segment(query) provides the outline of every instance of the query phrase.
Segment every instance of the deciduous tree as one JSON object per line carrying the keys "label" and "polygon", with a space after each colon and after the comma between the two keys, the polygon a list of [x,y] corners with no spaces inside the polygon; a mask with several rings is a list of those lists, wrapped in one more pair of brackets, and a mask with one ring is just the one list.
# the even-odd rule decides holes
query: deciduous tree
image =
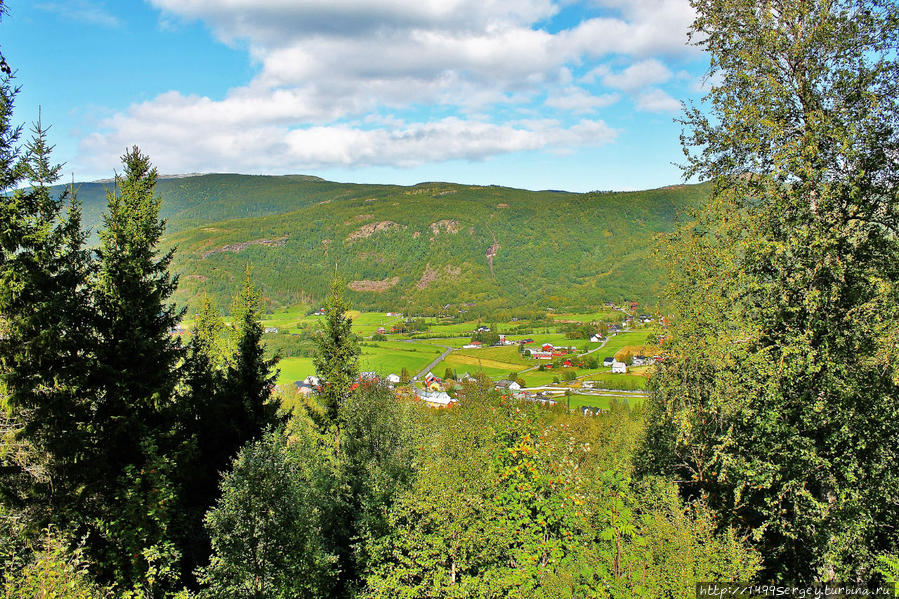
{"label": "deciduous tree", "polygon": [[665,253],[671,281],[667,307],[675,315],[674,338],[659,374],[654,377],[642,469],[673,474],[687,497],[705,496],[724,523],[750,531],[763,551],[766,577],[796,580],[868,577],[879,554],[899,547],[899,478],[895,465],[899,459],[899,268],[899,180],[897,131],[899,11],[895,3],[875,0],[756,1],[746,0],[692,0],[697,13],[691,36],[711,57],[707,112],[691,107],[685,117],[686,174],[715,182],[709,206],[671,236]]}

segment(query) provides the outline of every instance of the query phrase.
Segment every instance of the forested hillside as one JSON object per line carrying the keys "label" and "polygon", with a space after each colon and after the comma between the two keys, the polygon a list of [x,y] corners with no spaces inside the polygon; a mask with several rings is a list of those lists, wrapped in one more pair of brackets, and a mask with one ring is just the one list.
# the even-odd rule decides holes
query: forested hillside
{"label": "forested hillside", "polygon": [[[342,184],[304,176],[206,175],[161,179],[156,190],[162,201],[161,215],[168,220],[164,247],[177,247],[173,267],[182,277],[176,300],[190,303],[205,290],[224,308],[248,263],[254,267],[254,276],[273,306],[320,301],[336,265],[348,282],[347,294],[355,307],[414,312],[472,303],[484,310],[541,305],[572,307],[592,306],[601,301],[626,298],[655,303],[662,272],[650,256],[656,234],[672,230],[676,216],[708,194],[707,186],[675,186],[642,192],[582,194],[436,183],[402,186]],[[108,184],[88,183],[77,188],[89,229],[98,226]]]}

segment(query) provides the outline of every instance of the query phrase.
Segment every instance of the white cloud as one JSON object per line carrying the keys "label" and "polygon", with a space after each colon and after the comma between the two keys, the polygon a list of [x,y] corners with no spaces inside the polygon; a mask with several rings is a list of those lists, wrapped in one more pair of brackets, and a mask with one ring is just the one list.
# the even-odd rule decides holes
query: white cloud
{"label": "white cloud", "polygon": [[122,22],[101,5],[89,0],[66,0],[62,2],[45,2],[34,5],[37,9],[56,14],[63,18],[83,23],[110,28],[118,27]]}
{"label": "white cloud", "polygon": [[619,97],[615,94],[605,94],[598,96],[592,95],[581,88],[575,87],[564,88],[560,94],[556,95],[552,95],[545,101],[545,105],[562,110],[575,112],[578,113],[591,112],[610,105],[618,101]]}
{"label": "white cloud", "polygon": [[552,149],[602,145],[613,141],[618,132],[599,120],[582,120],[568,128],[550,120],[512,122],[499,125],[481,121],[467,121],[453,117],[426,123],[391,122],[389,128],[367,129],[351,125],[328,125],[296,129],[274,126],[245,127],[236,123],[230,128],[207,130],[203,136],[179,126],[154,126],[141,115],[125,117],[119,115],[107,124],[114,130],[110,135],[94,134],[83,140],[83,151],[93,159],[89,166],[99,166],[116,159],[127,145],[135,143],[152,156],[162,172],[204,171],[228,171],[238,164],[248,172],[296,172],[308,169],[342,166],[408,166],[456,159],[479,160],[498,154],[527,150]]}
{"label": "white cloud", "polygon": [[[162,19],[202,20],[223,42],[244,42],[260,68],[256,78],[218,98],[187,96],[174,90],[133,106],[103,122],[103,129],[83,141],[82,153],[93,165],[117,156],[130,143],[153,144],[146,147],[165,170],[235,170],[296,169],[322,165],[410,164],[428,160],[479,159],[495,153],[544,148],[558,150],[594,142],[606,143],[615,135],[603,122],[578,119],[618,100],[617,94],[593,94],[573,84],[572,71],[613,55],[617,62],[639,61],[615,74],[599,66],[580,79],[582,83],[601,82],[629,93],[668,80],[670,72],[655,56],[687,55],[684,19],[693,18],[687,0],[599,0],[607,14],[554,33],[540,27],[561,9],[558,0],[148,0],[163,12]],[[540,106],[540,98],[564,123],[533,125],[508,121]],[[647,96],[648,111],[665,103]],[[431,111],[441,116],[436,122],[427,122]],[[114,158],[102,168],[113,168]]]}
{"label": "white cloud", "polygon": [[636,99],[636,105],[639,110],[650,112],[665,113],[663,112],[672,113],[677,112],[681,110],[681,102],[672,97],[662,90],[657,88],[653,88],[639,94]]}
{"label": "white cloud", "polygon": [[649,59],[634,64],[617,73],[608,73],[602,77],[602,82],[605,86],[629,92],[633,92],[639,89],[668,81],[671,77],[671,72],[666,66],[656,59]]}

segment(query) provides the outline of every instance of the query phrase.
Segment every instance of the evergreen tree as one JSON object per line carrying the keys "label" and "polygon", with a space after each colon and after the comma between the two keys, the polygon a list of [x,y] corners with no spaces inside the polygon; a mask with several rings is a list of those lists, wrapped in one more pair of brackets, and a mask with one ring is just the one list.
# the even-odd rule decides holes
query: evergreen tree
{"label": "evergreen tree", "polygon": [[207,534],[203,527],[203,517],[219,497],[219,473],[226,470],[241,447],[257,439],[268,429],[280,423],[277,401],[271,395],[277,374],[276,359],[265,360],[262,344],[261,299],[251,280],[247,269],[245,281],[232,306],[231,341],[234,354],[226,354],[224,350],[226,330],[208,295],[201,305],[183,369],[183,389],[179,401],[180,425],[183,437],[181,468],[179,479],[183,522],[180,526],[184,553],[184,572],[187,577],[198,566],[206,563],[210,548]]}
{"label": "evergreen tree", "polygon": [[231,308],[234,355],[227,368],[224,382],[227,408],[230,412],[227,416],[234,427],[236,445],[231,454],[247,442],[259,438],[264,431],[279,422],[277,401],[272,394],[278,373],[276,366],[279,358],[266,359],[262,343],[263,327],[261,323],[262,309],[262,296],[252,283],[248,266],[242,288],[235,298]]}
{"label": "evergreen tree", "polygon": [[180,342],[169,334],[183,315],[169,300],[177,285],[177,279],[168,272],[174,250],[159,257],[157,247],[166,225],[159,217],[160,200],[153,194],[158,172],[151,165],[148,157],[135,146],[122,156],[124,175],[116,178],[116,188],[107,193],[107,211],[104,215],[98,252],[99,272],[95,292],[100,340],[97,385],[99,389],[97,420],[102,432],[100,441],[106,448],[111,473],[119,473],[126,464],[139,464],[141,460],[141,440],[165,431],[177,374],[175,366],[181,356]]}
{"label": "evergreen tree", "polygon": [[349,397],[351,387],[358,378],[358,365],[359,347],[352,329],[352,319],[348,316],[349,306],[343,298],[344,281],[336,275],[330,283],[330,292],[325,304],[325,327],[316,335],[316,349],[313,360],[317,375],[322,381],[322,389],[318,396],[324,408],[324,419],[318,425],[323,429],[339,425],[340,407]]}
{"label": "evergreen tree", "polygon": [[[52,165],[46,130],[38,120],[20,169],[31,187],[15,191],[1,209],[5,228],[2,247],[0,311],[4,331],[0,338],[0,384],[5,389],[10,418],[8,426],[16,431],[11,444],[3,453],[4,467],[0,476],[0,494],[9,503],[28,510],[33,527],[44,527],[53,520],[68,525],[75,511],[85,507],[83,489],[92,476],[82,467],[89,454],[85,440],[91,416],[86,378],[93,365],[90,303],[87,282],[92,267],[80,221],[80,207],[69,190],[55,198],[48,187],[57,180],[60,167]],[[70,201],[66,214],[62,212],[66,199]]]}
{"label": "evergreen tree", "polygon": [[225,397],[225,355],[221,350],[224,324],[207,295],[201,305],[186,353],[178,401],[178,426],[181,439],[177,480],[180,496],[179,538],[183,553],[183,572],[186,579],[190,578],[194,570],[207,562],[210,550],[208,537],[203,525],[203,519],[218,495],[219,473],[226,470],[238,446],[236,436],[232,431],[234,425],[223,401]]}
{"label": "evergreen tree", "polygon": [[789,580],[868,578],[875,567],[877,554],[895,552],[899,544],[899,475],[895,466],[899,458],[899,268],[899,173],[897,157],[899,8],[894,3],[864,0],[810,1],[692,0],[697,13],[691,36],[710,54],[713,86],[706,99],[711,115],[694,108],[687,111],[684,144],[689,160],[686,174],[715,182],[708,208],[676,232],[666,250],[672,284],[667,297],[675,323],[670,355],[651,382],[652,390],[641,470],[673,475],[687,497],[704,496],[717,511],[721,523],[751,531],[765,558],[765,577]]}
{"label": "evergreen tree", "polygon": [[[182,358],[181,341],[169,334],[183,315],[169,300],[178,282],[168,271],[174,250],[159,256],[157,248],[165,226],[159,216],[160,200],[153,194],[158,172],[136,146],[123,155],[124,175],[116,178],[116,187],[107,193],[107,210],[103,218],[98,255],[98,273],[93,289],[97,335],[97,366],[91,371],[94,397],[90,443],[96,458],[91,466],[96,480],[91,484],[98,496],[98,526],[87,542],[98,555],[105,575],[126,585],[143,584],[141,577],[151,566],[144,551],[161,552],[173,559],[168,537],[169,511],[160,509],[152,489],[171,488],[170,477],[162,474],[156,465],[176,448],[174,391],[179,374],[177,364]],[[128,509],[123,511],[122,496],[129,498]]]}

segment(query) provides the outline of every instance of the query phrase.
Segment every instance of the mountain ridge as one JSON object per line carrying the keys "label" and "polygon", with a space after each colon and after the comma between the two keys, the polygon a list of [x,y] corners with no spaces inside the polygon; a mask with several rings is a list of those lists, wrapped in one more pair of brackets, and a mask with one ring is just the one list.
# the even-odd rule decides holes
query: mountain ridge
{"label": "mountain ridge", "polygon": [[[415,185],[339,183],[304,175],[205,174],[160,180],[156,187],[167,228],[163,248],[177,247],[172,268],[182,276],[176,299],[190,304],[207,291],[221,307],[226,307],[248,264],[271,306],[319,302],[336,266],[347,281],[347,296],[358,308],[424,313],[462,309],[471,311],[524,310],[536,304],[575,308],[626,298],[654,304],[662,282],[660,269],[650,255],[657,236],[672,230],[676,218],[707,197],[708,185],[676,185],[643,191],[578,193],[424,181]],[[96,233],[105,204],[106,184],[76,183],[86,225]]]}

